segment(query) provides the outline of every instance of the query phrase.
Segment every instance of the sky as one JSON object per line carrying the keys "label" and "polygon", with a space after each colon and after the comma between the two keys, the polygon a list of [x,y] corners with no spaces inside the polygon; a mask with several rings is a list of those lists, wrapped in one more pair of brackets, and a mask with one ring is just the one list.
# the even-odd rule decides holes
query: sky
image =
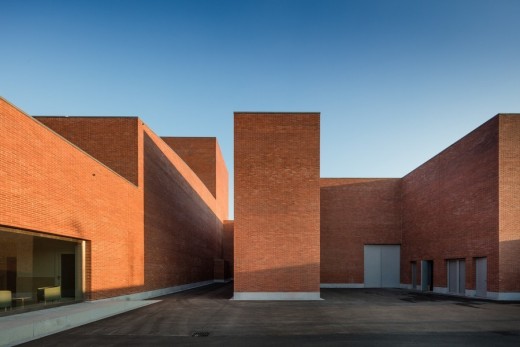
{"label": "sky", "polygon": [[160,136],[217,136],[229,171],[231,187],[233,180],[233,111],[298,111],[321,112],[321,177],[402,177],[498,113],[520,113],[520,1],[514,0],[300,0],[178,1],[86,0],[50,1],[0,0],[0,95],[31,115],[138,116]]}

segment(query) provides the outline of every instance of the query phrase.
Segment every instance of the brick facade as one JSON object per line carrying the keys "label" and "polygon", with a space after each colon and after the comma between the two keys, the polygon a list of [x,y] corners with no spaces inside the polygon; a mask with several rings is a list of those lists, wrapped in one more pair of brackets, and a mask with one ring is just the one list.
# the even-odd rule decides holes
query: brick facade
{"label": "brick facade", "polygon": [[499,115],[499,231],[499,288],[500,292],[520,292],[520,168],[520,114],[515,115]]}
{"label": "brick facade", "polygon": [[135,185],[138,185],[138,127],[139,119],[135,117],[45,117],[40,116],[35,118],[40,122],[83,150],[90,155],[122,176]]}
{"label": "brick facade", "polygon": [[142,291],[144,284],[144,253],[143,204],[142,189],[118,175],[41,124],[0,98],[0,133],[7,135],[0,138],[0,180],[2,184],[0,191],[0,225],[10,227],[75,238],[89,241],[90,247],[86,293],[89,298],[96,299]]}
{"label": "brick facade", "polygon": [[421,261],[433,261],[433,285],[436,292],[447,292],[448,261],[457,259],[465,262],[465,295],[474,296],[476,289],[476,259],[485,257],[487,261],[487,298],[520,299],[520,174],[520,115],[498,115],[402,178],[319,178],[320,125],[318,113],[235,113],[235,221],[228,221],[228,173],[217,140],[213,138],[160,138],[137,117],[30,117],[0,97],[0,163],[0,243],[9,245],[8,236],[3,231],[16,229],[51,236],[63,236],[85,241],[85,293],[88,300],[156,290],[175,286],[234,278],[235,299],[318,299],[320,283],[364,285],[364,245],[401,245],[401,286],[411,287],[411,262],[417,265],[416,280],[421,281]]}
{"label": "brick facade", "polygon": [[421,261],[433,261],[433,289],[438,292],[448,292],[448,260],[463,260],[465,264],[465,295],[475,296],[477,278],[476,259],[487,258],[487,297],[498,299],[518,298],[520,291],[520,273],[518,265],[520,254],[520,207],[520,177],[518,170],[520,163],[520,115],[498,115],[487,122],[401,179],[321,179],[321,284],[363,284],[363,244],[401,244],[401,284],[411,288],[412,262],[416,265],[416,285],[421,288]]}
{"label": "brick facade", "polygon": [[321,284],[330,283],[356,285],[364,284],[364,244],[401,244],[401,222],[400,179],[323,178],[320,180],[321,230]]}
{"label": "brick facade", "polygon": [[145,281],[149,290],[176,285],[212,280],[214,276],[214,259],[222,257],[222,237],[223,221],[218,218],[215,198],[198,177],[174,151],[148,128],[144,125],[144,199]]}
{"label": "brick facade", "polygon": [[[307,297],[307,293],[314,298],[319,297],[320,247],[319,230],[320,223],[319,180],[319,113],[305,114],[235,113],[234,125],[235,143],[235,213],[234,236],[235,258],[234,284],[235,298],[290,298]],[[273,293],[266,295],[256,293]],[[292,295],[282,293],[297,293]]]}
{"label": "brick facade", "polygon": [[403,216],[403,238],[401,258],[401,283],[411,284],[411,267],[410,262],[415,261],[419,264],[421,260],[433,260],[433,285],[440,291],[447,289],[447,259],[464,259],[466,264],[466,289],[475,290],[475,257],[487,257],[488,275],[488,291],[495,292],[499,290],[498,283],[499,266],[498,233],[499,218],[498,213],[499,182],[498,157],[498,117],[495,117],[404,177],[402,182]]}
{"label": "brick facade", "polygon": [[228,208],[229,204],[228,187],[229,176],[217,139],[213,137],[162,137],[163,141],[167,143],[186,163],[197,175],[201,179],[217,201],[217,206],[219,217],[223,220],[228,219]]}
{"label": "brick facade", "polygon": [[87,281],[86,296],[92,300],[214,280],[214,260],[222,257],[223,221],[219,216],[223,214],[215,198],[202,181],[176,153],[137,118],[47,117],[31,118],[4,100],[0,100],[0,131],[6,135],[0,141],[1,177],[3,184],[0,193],[0,226],[70,237],[87,241],[86,268]]}

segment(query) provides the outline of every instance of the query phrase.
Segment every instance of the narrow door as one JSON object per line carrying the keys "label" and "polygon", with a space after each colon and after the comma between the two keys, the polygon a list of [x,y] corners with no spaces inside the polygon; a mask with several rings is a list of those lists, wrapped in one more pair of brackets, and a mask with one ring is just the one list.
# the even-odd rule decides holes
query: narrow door
{"label": "narrow door", "polygon": [[61,254],[61,285],[62,297],[70,297],[75,298],[75,254]]}
{"label": "narrow door", "polygon": [[457,267],[458,267],[457,260],[449,260],[448,263],[448,291],[451,293],[456,293],[458,292],[457,287],[458,280]]}
{"label": "narrow door", "polygon": [[482,297],[486,297],[487,295],[487,260],[486,256],[481,258],[476,258],[476,296]]}
{"label": "narrow door", "polygon": [[415,262],[411,262],[411,275],[412,289],[416,289],[417,285],[416,266],[416,262],[414,261]]}
{"label": "narrow door", "polygon": [[448,260],[447,265],[448,263],[448,290],[450,293],[465,294],[465,261],[462,259],[457,259],[455,260]]}
{"label": "narrow door", "polygon": [[364,245],[364,286],[368,288],[376,288],[381,287],[381,254],[379,246],[373,245]]}
{"label": "narrow door", "polygon": [[465,285],[466,281],[465,270],[465,260],[459,260],[458,265],[458,271],[459,275],[458,282],[458,293],[461,294],[465,294]]}
{"label": "narrow door", "polygon": [[423,260],[421,263],[421,290],[426,291],[433,291],[433,261],[431,260]]}
{"label": "narrow door", "polygon": [[400,245],[382,245],[381,248],[381,287],[392,288],[400,288]]}

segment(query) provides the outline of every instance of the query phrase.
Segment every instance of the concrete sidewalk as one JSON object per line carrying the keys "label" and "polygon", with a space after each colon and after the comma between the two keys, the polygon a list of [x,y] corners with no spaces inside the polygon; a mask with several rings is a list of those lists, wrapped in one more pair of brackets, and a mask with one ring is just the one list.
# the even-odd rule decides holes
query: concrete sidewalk
{"label": "concrete sidewalk", "polygon": [[106,301],[80,303],[13,315],[0,317],[0,346],[9,346],[18,344],[76,327],[142,307],[158,302],[157,300],[125,301]]}
{"label": "concrete sidewalk", "polygon": [[159,303],[141,308],[27,343],[27,346],[53,346],[57,345],[78,346],[165,345],[266,346],[290,345],[305,346],[321,345],[402,346],[433,346],[446,345],[469,346],[520,346],[520,303],[504,303],[420,293],[397,289],[322,289],[321,295],[324,301],[231,301],[232,284],[215,284],[163,297]]}

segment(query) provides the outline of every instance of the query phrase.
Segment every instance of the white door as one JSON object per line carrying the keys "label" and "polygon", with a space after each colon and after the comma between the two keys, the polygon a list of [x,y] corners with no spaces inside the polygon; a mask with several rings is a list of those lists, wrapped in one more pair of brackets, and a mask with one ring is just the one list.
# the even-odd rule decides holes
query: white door
{"label": "white door", "polygon": [[482,297],[486,297],[487,295],[487,260],[486,256],[481,258],[476,258],[476,296]]}
{"label": "white door", "polygon": [[364,286],[368,288],[393,287],[398,288],[400,284],[400,245],[364,245]]}

